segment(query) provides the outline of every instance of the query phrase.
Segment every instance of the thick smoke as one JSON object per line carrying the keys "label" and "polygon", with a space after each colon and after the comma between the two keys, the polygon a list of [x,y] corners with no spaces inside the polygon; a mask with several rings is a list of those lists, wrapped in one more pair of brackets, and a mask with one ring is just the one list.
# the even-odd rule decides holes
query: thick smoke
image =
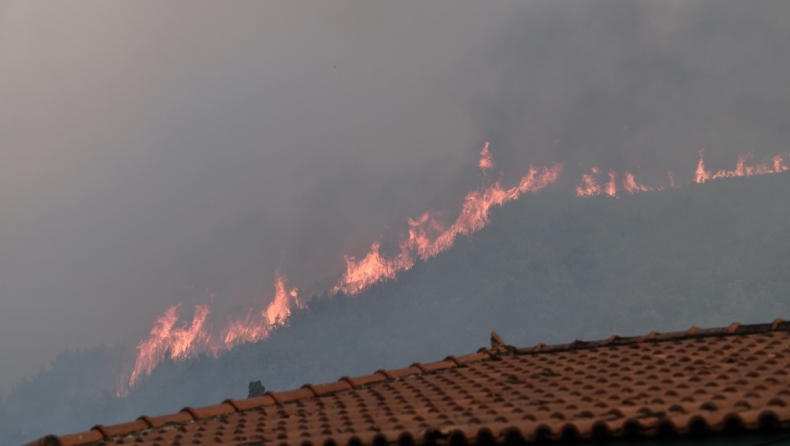
{"label": "thick smoke", "polygon": [[510,156],[509,166],[555,158],[566,161],[567,178],[575,181],[594,164],[604,170],[633,171],[640,180],[656,186],[669,184],[667,172],[672,171],[679,182],[691,182],[699,148],[705,148],[716,169],[734,168],[738,154],[753,152],[756,159],[789,152],[790,90],[781,86],[790,74],[790,59],[786,42],[790,9],[782,2],[762,2],[756,5],[733,2],[662,2],[594,1],[573,3],[547,2],[515,17],[496,40],[485,57],[488,78],[482,90],[475,89],[470,109],[479,128],[492,142],[498,157]]}
{"label": "thick smoke", "polygon": [[343,254],[362,256],[373,240],[399,233],[408,218],[429,210],[456,215],[464,194],[480,184],[476,157],[486,140],[506,183],[524,176],[529,166],[565,162],[562,179],[571,191],[590,166],[632,171],[642,185],[667,185],[670,170],[679,182],[691,181],[699,150],[705,146],[707,167],[733,169],[739,153],[753,151],[756,158],[788,152],[790,56],[786,50],[790,9],[784,1],[744,5],[736,2],[551,2],[526,3],[432,2],[424,4],[333,2],[332,6],[251,4],[236,8],[189,2],[70,5],[0,2],[0,290],[0,392],[64,349],[103,343],[133,345],[147,334],[155,317],[172,304],[212,303],[219,318],[268,303],[277,267],[307,294],[329,289],[344,270]]}
{"label": "thick smoke", "polygon": [[[335,282],[344,267],[343,253],[364,250],[385,228],[427,208],[463,197],[464,191],[452,192],[453,178],[466,167],[472,173],[480,145],[463,106],[439,88],[453,60],[464,51],[464,44],[481,40],[481,33],[468,31],[481,9],[467,6],[451,21],[437,5],[370,5],[363,3],[218,6],[208,2],[109,4],[72,7],[26,2],[0,5],[0,183],[0,291],[3,303],[0,319],[0,389],[4,390],[64,349],[105,343],[133,345],[147,334],[155,317],[170,305],[214,302],[214,307],[232,315],[268,303],[277,266],[306,290]],[[501,11],[488,19],[501,22]]]}

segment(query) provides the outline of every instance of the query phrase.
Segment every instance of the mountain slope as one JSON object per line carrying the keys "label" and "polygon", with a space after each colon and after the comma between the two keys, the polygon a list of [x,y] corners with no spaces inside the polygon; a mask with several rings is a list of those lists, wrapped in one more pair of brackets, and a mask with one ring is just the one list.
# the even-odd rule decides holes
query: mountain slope
{"label": "mountain slope", "polygon": [[[492,213],[492,224],[470,237],[460,239],[455,247],[401,275],[396,281],[382,283],[357,296],[325,296],[312,300],[309,310],[300,310],[265,342],[243,345],[216,358],[204,357],[177,363],[165,362],[125,399],[110,398],[90,383],[74,384],[65,356],[8,395],[0,422],[14,418],[16,433],[4,440],[11,445],[46,433],[84,430],[97,423],[112,423],[132,419],[144,413],[153,415],[245,396],[248,381],[261,379],[268,390],[280,390],[374,371],[469,352],[487,344],[488,333],[495,328],[508,343],[519,346],[642,333],[686,329],[693,325],[722,326],[736,320],[746,323],[772,320],[790,314],[790,233],[786,222],[790,220],[790,173],[727,180],[617,198],[603,196],[580,199],[556,190],[527,196]],[[71,392],[49,392],[49,402],[33,390],[48,382],[59,382]],[[75,408],[66,421],[53,407],[63,407],[67,400]],[[118,361],[119,355],[105,355],[104,362]],[[0,424],[0,432],[11,432],[10,427]],[[103,369],[118,370],[117,364]]]}

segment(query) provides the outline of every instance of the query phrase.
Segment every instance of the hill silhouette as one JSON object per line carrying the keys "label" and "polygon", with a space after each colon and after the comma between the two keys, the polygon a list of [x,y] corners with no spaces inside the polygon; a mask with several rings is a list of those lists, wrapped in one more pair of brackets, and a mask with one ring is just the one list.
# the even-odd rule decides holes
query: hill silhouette
{"label": "hill silhouette", "polygon": [[493,211],[491,224],[471,237],[459,239],[455,247],[401,275],[397,280],[381,283],[356,296],[326,295],[314,298],[307,309],[296,310],[287,324],[261,343],[243,345],[216,358],[203,356],[182,362],[165,361],[124,399],[112,396],[127,349],[103,347],[64,353],[34,377],[17,385],[0,406],[0,444],[19,444],[48,433],[66,433],[133,419],[142,414],[154,415],[246,396],[249,382],[260,380],[267,390],[280,390],[334,380],[343,375],[355,375],[471,352],[487,344],[490,331],[495,328],[509,344],[520,346],[645,333],[686,329],[692,326],[724,326],[736,320],[745,323],[768,321],[790,314],[790,234],[787,223],[790,219],[790,173],[731,179],[615,198],[604,196],[577,198],[564,191],[543,191]]}

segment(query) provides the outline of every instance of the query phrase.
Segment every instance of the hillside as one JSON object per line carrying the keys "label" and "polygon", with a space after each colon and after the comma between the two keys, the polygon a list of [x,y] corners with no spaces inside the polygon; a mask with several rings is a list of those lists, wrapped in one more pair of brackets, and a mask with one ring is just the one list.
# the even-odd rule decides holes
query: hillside
{"label": "hillside", "polygon": [[[420,263],[395,281],[382,283],[357,296],[325,296],[312,300],[309,310],[297,310],[288,324],[262,343],[243,345],[217,358],[202,357],[180,363],[166,362],[125,399],[113,398],[110,387],[124,352],[103,347],[63,355],[31,380],[18,385],[0,407],[1,444],[17,444],[47,433],[62,433],[132,419],[144,413],[153,415],[245,396],[248,381],[260,379],[268,390],[280,390],[339,378],[473,351],[488,343],[488,333],[495,328],[508,343],[519,346],[642,333],[686,329],[693,325],[712,326],[773,320],[790,315],[790,233],[786,222],[790,220],[790,173],[757,177],[729,179],[664,191],[614,198],[603,196],[579,199],[562,190],[529,195],[494,212],[489,226],[428,262]],[[98,375],[89,379],[74,370],[92,371]]]}

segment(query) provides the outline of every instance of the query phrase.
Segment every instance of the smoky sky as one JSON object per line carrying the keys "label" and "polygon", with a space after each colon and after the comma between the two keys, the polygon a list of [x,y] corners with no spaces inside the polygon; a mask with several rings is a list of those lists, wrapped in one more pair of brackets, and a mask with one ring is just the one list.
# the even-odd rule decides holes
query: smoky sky
{"label": "smoky sky", "polygon": [[669,170],[684,183],[690,179],[699,149],[706,148],[709,167],[732,169],[738,154],[752,152],[755,159],[788,152],[790,104],[783,80],[790,74],[790,55],[787,50],[788,8],[778,3],[758,2],[756,8],[734,2],[653,2],[648,5],[626,2],[590,2],[543,4],[538,13],[522,13],[508,25],[482,57],[491,72],[489,84],[473,94],[479,105],[470,112],[482,131],[500,150],[500,156],[509,154],[515,159],[562,159],[572,177],[594,164],[604,169],[629,170],[652,185],[666,184]]}
{"label": "smoky sky", "polygon": [[287,275],[295,286],[311,291],[327,289],[344,269],[343,255],[362,255],[371,242],[403,228],[406,218],[432,209],[453,217],[465,193],[481,184],[475,158],[486,140],[505,182],[517,180],[531,164],[565,163],[562,183],[571,188],[591,166],[633,172],[640,183],[665,186],[669,170],[680,183],[690,181],[701,148],[711,169],[733,168],[738,154],[753,152],[755,159],[789,152],[790,7],[784,2],[671,1],[644,3],[614,1],[554,2],[290,2],[281,4],[188,2],[78,3],[0,2],[0,392],[66,349],[121,342],[131,347],[150,330],[153,319],[171,304],[209,302],[229,315],[269,301],[275,269]]}

